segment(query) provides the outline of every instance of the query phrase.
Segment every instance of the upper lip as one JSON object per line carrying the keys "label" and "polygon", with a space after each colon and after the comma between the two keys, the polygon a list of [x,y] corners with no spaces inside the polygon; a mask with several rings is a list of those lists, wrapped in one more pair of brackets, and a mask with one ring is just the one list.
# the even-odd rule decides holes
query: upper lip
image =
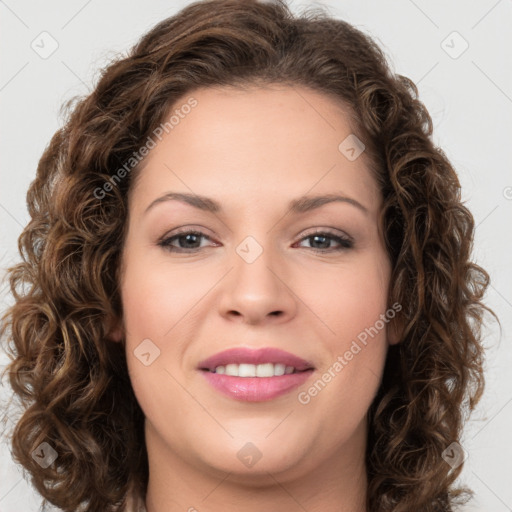
{"label": "upper lip", "polygon": [[200,362],[198,366],[198,369],[214,371],[216,367],[231,364],[252,364],[256,365],[265,363],[282,364],[286,366],[292,366],[298,371],[314,369],[313,365],[307,361],[295,355],[280,349],[274,348],[251,349],[243,347],[238,347],[225,350],[215,354]]}

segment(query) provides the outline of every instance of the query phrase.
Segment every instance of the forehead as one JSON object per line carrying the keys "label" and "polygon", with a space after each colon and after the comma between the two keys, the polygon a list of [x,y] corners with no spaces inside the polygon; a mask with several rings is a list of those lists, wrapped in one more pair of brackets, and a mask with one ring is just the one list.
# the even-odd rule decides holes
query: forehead
{"label": "forehead", "polygon": [[[368,160],[364,150],[356,160],[347,158],[346,148],[355,135],[352,126],[350,109],[341,102],[331,97],[304,87],[280,85],[239,89],[231,87],[201,88],[188,93],[174,103],[164,121],[162,134],[141,165],[132,192],[135,201],[149,202],[155,195],[174,190],[209,196],[214,195],[222,202],[241,202],[256,195],[269,201],[281,201],[309,193],[336,192],[357,196],[359,201],[373,208],[379,201],[379,191],[369,169]],[[193,108],[183,106],[194,104]]]}

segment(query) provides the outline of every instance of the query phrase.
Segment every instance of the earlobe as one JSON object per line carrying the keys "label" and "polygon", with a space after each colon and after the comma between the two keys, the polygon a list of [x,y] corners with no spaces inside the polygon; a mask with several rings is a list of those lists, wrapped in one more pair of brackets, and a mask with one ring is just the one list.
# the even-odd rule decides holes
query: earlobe
{"label": "earlobe", "polygon": [[391,345],[395,345],[401,342],[402,335],[402,330],[397,324],[397,322],[392,320],[387,326],[387,336],[388,344]]}
{"label": "earlobe", "polygon": [[124,332],[121,323],[121,321],[117,320],[116,322],[111,323],[112,327],[108,330],[107,339],[114,342],[120,342],[122,341],[124,336]]}
{"label": "earlobe", "polygon": [[122,329],[117,328],[109,333],[108,338],[110,340],[116,342],[121,342],[123,338],[123,334],[121,330]]}

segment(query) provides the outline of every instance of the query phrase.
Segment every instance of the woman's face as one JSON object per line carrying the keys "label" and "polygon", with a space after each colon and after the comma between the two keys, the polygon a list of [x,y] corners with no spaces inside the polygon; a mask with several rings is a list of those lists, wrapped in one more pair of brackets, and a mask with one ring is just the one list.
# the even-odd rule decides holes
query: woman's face
{"label": "woman's face", "polygon": [[[389,342],[386,334],[389,309],[386,301],[391,269],[377,223],[381,198],[360,143],[354,138],[345,113],[333,99],[305,88],[286,86],[242,91],[225,88],[197,90],[172,107],[180,112],[148,155],[130,196],[128,232],[123,252],[121,289],[128,365],[133,388],[146,417],[146,442],[152,463],[171,466],[178,458],[200,470],[229,472],[241,479],[270,472],[283,478],[306,473],[339,460],[359,460],[366,442],[365,416],[378,388]],[[228,349],[247,349],[212,361],[205,360]],[[309,201],[304,199],[330,194],[350,199]],[[191,202],[170,197],[170,193],[190,196]],[[283,352],[253,352],[261,349],[277,349]],[[309,363],[304,368],[292,356]],[[188,102],[194,108],[180,108]],[[197,196],[209,198],[198,203]]]}

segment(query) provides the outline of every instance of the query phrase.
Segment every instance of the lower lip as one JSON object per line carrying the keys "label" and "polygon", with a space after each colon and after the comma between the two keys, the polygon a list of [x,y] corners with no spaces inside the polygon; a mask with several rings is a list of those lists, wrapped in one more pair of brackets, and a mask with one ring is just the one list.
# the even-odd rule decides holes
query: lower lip
{"label": "lower lip", "polygon": [[306,381],[313,372],[312,370],[272,377],[239,377],[216,373],[208,371],[201,371],[209,383],[216,389],[226,395],[236,400],[256,402],[271,400],[279,396],[286,394]]}

